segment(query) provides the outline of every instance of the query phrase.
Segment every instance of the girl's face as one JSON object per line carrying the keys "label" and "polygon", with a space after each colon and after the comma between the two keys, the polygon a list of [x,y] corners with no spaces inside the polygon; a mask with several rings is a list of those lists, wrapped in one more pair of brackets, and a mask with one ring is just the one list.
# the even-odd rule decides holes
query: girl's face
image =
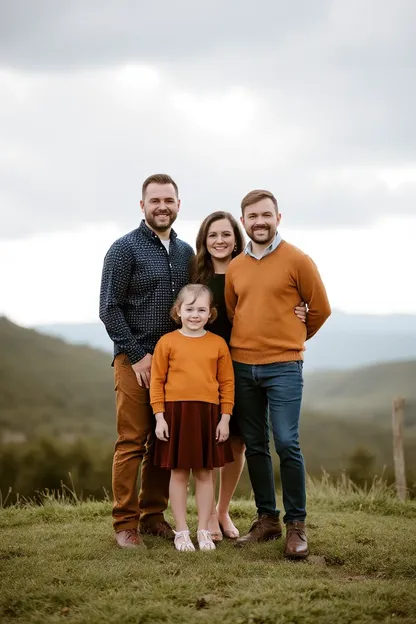
{"label": "girl's face", "polygon": [[232,225],[228,219],[225,218],[214,221],[210,226],[207,233],[206,242],[207,251],[212,257],[221,260],[231,258],[236,242],[236,241]]}
{"label": "girl's face", "polygon": [[181,305],[178,311],[182,324],[182,327],[191,333],[201,332],[206,324],[207,324],[210,316],[210,299],[207,293],[202,294],[195,299],[193,294],[189,293]]}

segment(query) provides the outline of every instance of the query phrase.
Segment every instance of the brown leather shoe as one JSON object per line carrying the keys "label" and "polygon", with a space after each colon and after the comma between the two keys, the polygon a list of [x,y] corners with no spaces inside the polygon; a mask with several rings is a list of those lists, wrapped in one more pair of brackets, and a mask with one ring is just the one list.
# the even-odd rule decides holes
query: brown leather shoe
{"label": "brown leather shoe", "polygon": [[164,539],[173,540],[175,536],[175,534],[172,528],[167,521],[164,520],[159,522],[154,522],[144,523],[140,524],[140,533],[152,535],[164,538]]}
{"label": "brown leather shoe", "polygon": [[258,518],[252,525],[249,530],[249,533],[239,538],[235,541],[235,545],[239,547],[251,543],[257,543],[280,538],[282,534],[282,527],[278,516],[274,516],[265,514],[261,514]]}
{"label": "brown leather shoe", "polygon": [[305,523],[300,521],[295,521],[286,523],[286,541],[284,553],[284,557],[295,559],[305,559],[309,554],[307,539],[305,531]]}
{"label": "brown leather shoe", "polygon": [[115,533],[115,538],[118,546],[122,548],[136,548],[140,546],[145,548],[145,546],[139,532],[135,529],[130,529],[126,530],[123,530]]}

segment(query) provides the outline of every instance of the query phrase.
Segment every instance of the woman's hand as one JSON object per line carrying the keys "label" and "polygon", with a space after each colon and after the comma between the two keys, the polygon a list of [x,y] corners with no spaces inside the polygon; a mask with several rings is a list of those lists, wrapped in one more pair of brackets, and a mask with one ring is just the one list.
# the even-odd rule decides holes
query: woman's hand
{"label": "woman's hand", "polygon": [[294,311],[297,317],[304,323],[306,323],[307,313],[307,307],[305,302],[301,302],[298,306],[295,307]]}
{"label": "woman's hand", "polygon": [[219,423],[216,429],[216,441],[219,443],[223,442],[227,440],[229,436],[229,426],[230,414],[223,414]]}
{"label": "woman's hand", "polygon": [[169,437],[169,429],[163,413],[158,413],[155,415],[156,421],[156,425],[155,432],[158,439],[162,441],[168,441]]}

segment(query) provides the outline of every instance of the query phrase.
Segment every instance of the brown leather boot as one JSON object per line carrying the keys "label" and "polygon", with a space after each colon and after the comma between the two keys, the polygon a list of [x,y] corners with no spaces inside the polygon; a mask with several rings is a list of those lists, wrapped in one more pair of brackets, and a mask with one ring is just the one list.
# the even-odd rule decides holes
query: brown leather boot
{"label": "brown leather boot", "polygon": [[235,541],[235,545],[239,547],[251,543],[257,543],[280,538],[282,534],[282,527],[278,516],[274,516],[265,514],[261,514],[258,518],[252,525],[249,530],[249,533],[239,538]]}
{"label": "brown leather boot", "polygon": [[140,533],[152,535],[164,538],[164,539],[173,540],[175,536],[175,534],[172,528],[168,522],[164,520],[157,522],[146,522],[140,523]]}
{"label": "brown leather boot", "polygon": [[145,548],[145,546],[139,532],[135,529],[127,529],[115,533],[115,538],[118,546],[122,548],[136,548],[140,546]]}
{"label": "brown leather boot", "polygon": [[300,559],[306,558],[309,554],[307,539],[305,531],[305,523],[300,521],[295,521],[286,523],[286,541],[284,553],[285,558]]}

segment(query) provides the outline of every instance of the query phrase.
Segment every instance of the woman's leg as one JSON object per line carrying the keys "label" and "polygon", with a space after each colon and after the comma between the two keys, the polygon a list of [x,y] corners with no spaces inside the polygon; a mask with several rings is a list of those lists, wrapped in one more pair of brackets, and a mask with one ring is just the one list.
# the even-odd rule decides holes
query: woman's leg
{"label": "woman's leg", "polygon": [[186,518],[187,504],[187,491],[189,479],[189,470],[179,469],[172,469],[171,474],[169,492],[171,507],[175,522],[175,527],[177,532],[188,530]]}
{"label": "woman's leg", "polygon": [[229,506],[244,467],[245,459],[244,453],[245,447],[242,438],[238,437],[234,437],[230,438],[234,459],[232,463],[227,464],[220,469],[220,487],[217,508],[218,521],[222,528],[226,537],[237,538],[240,534],[229,517]]}

